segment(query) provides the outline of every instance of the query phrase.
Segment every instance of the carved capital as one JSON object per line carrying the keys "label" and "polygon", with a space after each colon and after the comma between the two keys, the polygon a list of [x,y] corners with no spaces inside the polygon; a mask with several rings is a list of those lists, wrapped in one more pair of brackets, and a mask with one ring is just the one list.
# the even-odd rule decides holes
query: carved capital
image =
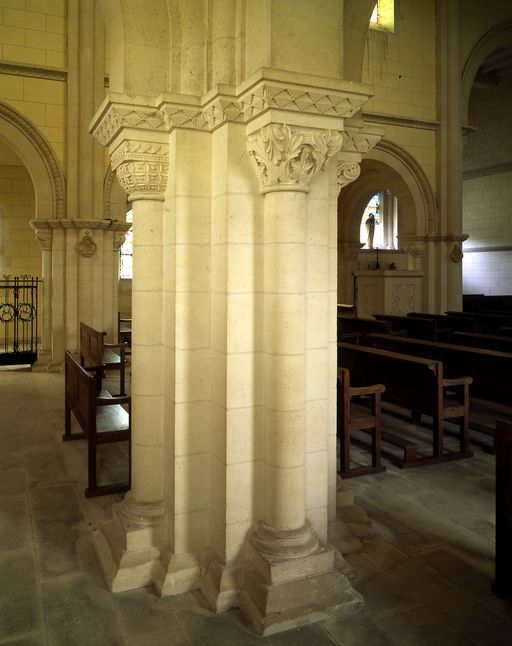
{"label": "carved capital", "polygon": [[337,177],[338,193],[343,188],[358,178],[360,174],[360,167],[359,163],[351,161],[338,161],[337,166]]}
{"label": "carved capital", "polygon": [[52,243],[53,233],[47,221],[34,219],[30,221],[31,228],[35,231],[36,239],[42,251],[50,251],[52,247]]}
{"label": "carved capital", "polygon": [[349,261],[356,261],[362,248],[364,245],[364,243],[356,242],[341,242],[338,246],[340,253],[340,257]]}
{"label": "carved capital", "polygon": [[312,132],[293,130],[286,124],[271,124],[260,129],[255,136],[248,139],[247,148],[257,175],[260,181],[262,193],[283,190],[309,192],[309,183],[313,176],[324,169],[327,162],[342,146],[342,137],[339,132],[327,130]]}
{"label": "carved capital", "polygon": [[463,256],[462,246],[461,246],[460,242],[456,242],[453,247],[450,253],[450,258],[453,262],[458,264],[458,263],[462,262]]}
{"label": "carved capital", "polygon": [[126,239],[126,233],[122,232],[114,232],[113,241],[113,252],[115,253],[119,252]]}
{"label": "carved capital", "polygon": [[116,149],[112,155],[112,167],[116,172],[119,183],[128,195],[130,200],[139,199],[163,199],[167,183],[169,165],[168,156],[168,145],[149,141],[124,140]]}
{"label": "carved capital", "polygon": [[50,251],[52,247],[52,229],[48,229],[44,230],[40,229],[36,231],[36,238],[40,248],[43,251]]}
{"label": "carved capital", "polygon": [[424,246],[425,245],[417,243],[407,247],[407,252],[414,258],[423,258],[424,254]]}

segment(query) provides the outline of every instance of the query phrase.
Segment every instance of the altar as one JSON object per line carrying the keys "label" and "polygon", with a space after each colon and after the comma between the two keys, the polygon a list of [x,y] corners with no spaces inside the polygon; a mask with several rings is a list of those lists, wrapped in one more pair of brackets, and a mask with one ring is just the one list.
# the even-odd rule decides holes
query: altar
{"label": "altar", "polygon": [[354,272],[354,296],[356,308],[356,316],[364,318],[371,318],[374,313],[380,313],[404,315],[412,311],[422,311],[422,290],[423,272],[404,269],[361,269]]}

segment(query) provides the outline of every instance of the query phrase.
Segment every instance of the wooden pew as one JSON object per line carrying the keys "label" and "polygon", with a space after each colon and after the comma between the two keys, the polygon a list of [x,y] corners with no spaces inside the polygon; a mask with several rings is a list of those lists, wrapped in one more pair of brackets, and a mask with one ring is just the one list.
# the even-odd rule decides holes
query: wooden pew
{"label": "wooden pew", "polygon": [[495,295],[473,294],[465,294],[463,297],[463,311],[468,312],[482,312],[492,310],[501,311],[512,310],[512,295]]}
{"label": "wooden pew", "polygon": [[[340,477],[345,478],[353,477],[372,473],[386,471],[385,467],[381,465],[381,394],[386,388],[381,384],[377,384],[359,387],[351,386],[350,381],[350,372],[344,368],[338,368],[337,415],[337,434],[340,445]],[[351,467],[350,448],[351,433],[362,430],[371,434],[371,445],[372,461],[371,465],[355,467]],[[370,411],[365,407],[359,406],[352,401],[357,397],[364,397],[370,399]]]}
{"label": "wooden pew", "polygon": [[[100,390],[102,368],[96,368],[91,372],[83,368],[74,358],[69,351],[65,351],[65,431],[62,440],[67,441],[86,438],[88,443],[88,486],[85,490],[86,497],[105,495],[128,491],[131,485],[130,412],[131,400],[128,396],[113,397],[109,392]],[[121,441],[129,441],[128,480],[120,483],[98,485],[97,452],[97,445]],[[71,414],[73,414],[83,432],[72,433]],[[128,406],[128,412],[123,406]]]}
{"label": "wooden pew", "polygon": [[375,334],[368,337],[368,341],[375,347],[405,354],[437,360],[443,363],[446,376],[453,377],[462,374],[473,376],[472,396],[505,405],[509,405],[512,400],[512,354],[479,348],[447,343],[400,337],[391,337],[387,335]]}
{"label": "wooden pew", "polygon": [[493,592],[501,597],[512,597],[512,422],[498,419],[496,423],[496,513],[495,566],[495,577],[492,587]]}
{"label": "wooden pew", "polygon": [[[125,352],[127,347],[125,343],[105,343],[104,339],[106,335],[106,331],[98,331],[81,322],[80,325],[80,364],[84,367],[88,368],[118,369],[120,372],[120,390],[119,395],[126,395],[125,380],[126,357]],[[115,349],[120,352],[114,352]]]}
{"label": "wooden pew", "polygon": [[475,347],[502,352],[512,353],[512,337],[486,334],[463,332],[453,332],[451,336],[451,342],[459,345]]}
{"label": "wooden pew", "polygon": [[474,331],[478,333],[496,333],[502,327],[512,325],[512,316],[505,314],[488,314],[480,312],[474,312],[472,313],[456,311],[446,311],[447,315],[472,319],[474,322]]}
{"label": "wooden pew", "polygon": [[[443,362],[445,373],[448,377],[464,374],[469,375],[474,379],[471,388],[472,403],[471,407],[475,414],[470,421],[471,428],[494,439],[495,433],[493,426],[488,426],[478,419],[478,409],[482,408],[483,402],[476,402],[475,398],[503,406],[505,410],[511,406],[512,398],[512,353],[508,353],[461,345],[413,339],[392,337],[377,334],[367,336],[367,341],[375,347],[391,351],[434,359]],[[492,446],[476,438],[472,440],[487,450],[493,450]]]}
{"label": "wooden pew", "polygon": [[120,312],[118,312],[118,343],[124,343],[129,349],[131,346],[132,328],[131,326],[132,322],[131,318],[122,317]]}
{"label": "wooden pew", "polygon": [[[338,316],[338,341],[360,342],[367,335],[373,333],[391,334],[392,327],[390,322],[386,321],[378,321],[374,319],[369,319],[353,317]],[[392,332],[396,334],[406,334],[405,329]],[[359,340],[353,341],[354,337]]]}
{"label": "wooden pew", "polygon": [[[406,458],[401,466],[412,466],[462,458],[470,457],[468,429],[469,413],[469,385],[473,379],[468,376],[447,379],[443,373],[443,364],[439,361],[345,343],[338,343],[338,366],[346,368],[350,371],[352,381],[356,384],[376,381],[385,385],[386,389],[381,398],[419,414],[430,415],[433,419],[432,456],[415,458],[407,464]],[[444,420],[456,421],[459,426],[459,451],[444,453]],[[382,431],[382,440],[400,446],[395,440],[393,436]]]}
{"label": "wooden pew", "polygon": [[408,336],[419,339],[438,340],[447,339],[450,332],[449,328],[439,328],[436,320],[431,318],[425,318],[386,314],[374,314],[373,316],[378,320],[388,321],[391,325],[392,331],[399,329],[405,329]]}
{"label": "wooden pew", "polygon": [[438,328],[444,329],[448,329],[452,332],[454,331],[475,332],[475,323],[472,318],[466,317],[450,316],[446,314],[437,314],[417,312],[410,312],[406,315],[413,318],[430,318],[437,321]]}

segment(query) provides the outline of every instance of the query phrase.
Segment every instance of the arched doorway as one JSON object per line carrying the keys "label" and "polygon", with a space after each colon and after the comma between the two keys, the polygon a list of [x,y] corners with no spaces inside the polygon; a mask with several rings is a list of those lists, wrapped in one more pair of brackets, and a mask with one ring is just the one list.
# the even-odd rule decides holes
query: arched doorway
{"label": "arched doorway", "polygon": [[[367,155],[361,163],[361,172],[359,178],[340,192],[338,203],[338,303],[352,303],[354,299],[354,272],[361,268],[374,268],[377,261],[381,269],[394,268],[424,272],[423,282],[430,280],[427,276],[428,258],[424,260],[425,243],[430,234],[435,233],[437,226],[437,214],[433,193],[428,180],[418,163],[404,150],[389,140],[382,140]],[[361,225],[367,205],[375,194],[385,195],[390,202],[387,207],[392,228],[386,237],[386,244],[379,251],[378,261],[374,249],[363,249],[365,244],[361,237]],[[422,292],[428,295],[428,287],[424,284]],[[424,299],[422,305],[427,306]]]}
{"label": "arched doorway", "polygon": [[[24,236],[28,254],[26,261],[21,261],[23,249],[18,245],[15,262],[11,257],[9,267],[3,267],[9,271],[15,268],[17,273],[32,273],[38,265],[37,274],[43,277],[42,349],[50,352],[52,344],[52,296],[53,284],[51,254],[52,242],[52,231],[49,221],[64,217],[65,182],[61,168],[50,146],[42,134],[25,118],[6,104],[0,103],[0,145],[10,164],[18,174],[26,174],[26,179],[20,178],[23,183],[18,185],[26,191],[27,208],[23,213],[25,228]],[[28,230],[29,222],[34,230],[40,250],[33,243],[34,239]]]}
{"label": "arched doorway", "polygon": [[463,215],[464,231],[470,235],[464,246],[463,277],[463,293],[510,294],[512,290],[509,277],[512,269],[512,230],[510,219],[510,205],[512,201],[512,165],[510,153],[512,146],[512,119],[510,108],[512,97],[512,22],[506,22],[495,27],[485,34],[473,49],[464,68],[462,85],[463,111],[467,116],[468,129],[463,154]]}

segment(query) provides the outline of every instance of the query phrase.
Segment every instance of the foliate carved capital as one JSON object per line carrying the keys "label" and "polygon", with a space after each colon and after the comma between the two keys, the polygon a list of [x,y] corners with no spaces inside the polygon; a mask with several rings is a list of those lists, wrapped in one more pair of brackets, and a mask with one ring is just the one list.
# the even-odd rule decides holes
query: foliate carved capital
{"label": "foliate carved capital", "polygon": [[361,171],[359,163],[350,161],[338,161],[337,166],[337,177],[338,193],[343,188],[352,182],[356,180],[359,176]]}
{"label": "foliate carved capital", "polygon": [[119,183],[128,195],[130,200],[137,199],[162,199],[166,189],[169,166],[168,144],[135,140],[125,140],[116,149],[112,155],[112,167],[116,172]]}
{"label": "foliate carved capital", "polygon": [[407,252],[414,258],[423,258],[424,254],[424,245],[420,243],[420,244],[416,243],[411,245],[407,247]]}
{"label": "foliate carved capital", "polygon": [[324,169],[327,162],[342,146],[342,136],[339,132],[327,130],[312,132],[293,130],[286,124],[271,124],[260,129],[255,136],[248,139],[247,148],[254,167],[261,184],[261,189],[264,193],[273,191],[284,190],[309,192],[309,183],[313,176]]}
{"label": "foliate carved capital", "polygon": [[43,251],[50,251],[52,248],[52,237],[53,237],[51,229],[36,229],[36,238],[40,248]]}
{"label": "foliate carved capital", "polygon": [[338,246],[340,253],[340,257],[349,261],[356,261],[362,248],[364,245],[364,243],[356,242],[341,242]]}
{"label": "foliate carved capital", "polygon": [[113,241],[113,249],[114,253],[115,253],[119,252],[126,239],[126,233],[122,232],[114,232]]}

